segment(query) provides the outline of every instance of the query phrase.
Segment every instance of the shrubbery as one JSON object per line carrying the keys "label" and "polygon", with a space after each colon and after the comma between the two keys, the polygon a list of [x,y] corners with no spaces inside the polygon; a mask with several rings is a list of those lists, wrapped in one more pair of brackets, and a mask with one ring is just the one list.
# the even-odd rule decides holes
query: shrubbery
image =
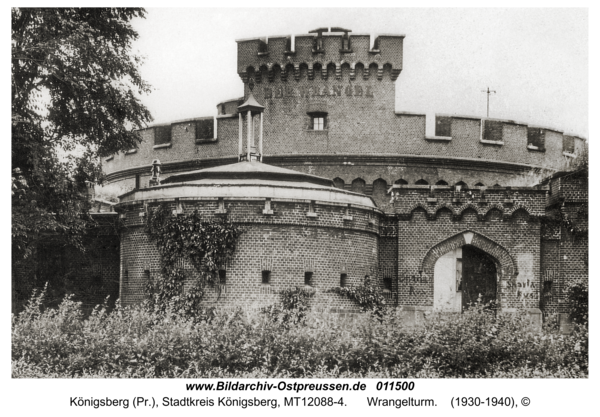
{"label": "shrubbery", "polygon": [[573,322],[582,325],[587,325],[588,321],[588,286],[583,282],[579,281],[570,285],[567,289],[567,296],[570,303],[571,304],[570,315]]}
{"label": "shrubbery", "polygon": [[[169,309],[161,313],[143,306],[114,308],[111,312],[99,305],[88,318],[82,316],[81,305],[67,297],[57,309],[42,309],[43,295],[36,294],[24,311],[12,319],[12,361],[13,377],[311,377],[319,378],[356,377],[406,378],[413,377],[587,377],[587,328],[577,325],[574,334],[566,336],[553,332],[531,333],[525,315],[514,314],[497,316],[479,306],[454,316],[428,315],[423,328],[412,329],[403,327],[401,312],[390,309],[382,316],[366,313],[351,322],[345,322],[337,315],[303,310],[303,320],[273,320],[273,316],[256,311],[219,311],[195,321]],[[297,309],[308,297],[291,292],[286,305]]]}

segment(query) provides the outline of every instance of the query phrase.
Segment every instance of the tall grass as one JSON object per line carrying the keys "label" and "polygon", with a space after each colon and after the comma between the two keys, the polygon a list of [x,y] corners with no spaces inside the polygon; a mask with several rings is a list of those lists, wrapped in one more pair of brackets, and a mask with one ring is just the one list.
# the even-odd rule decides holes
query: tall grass
{"label": "tall grass", "polygon": [[318,378],[361,377],[403,378],[410,377],[587,377],[587,327],[578,326],[572,335],[564,336],[547,326],[541,333],[530,332],[527,316],[520,314],[494,315],[479,306],[454,316],[429,314],[422,328],[406,328],[399,311],[390,310],[381,317],[363,314],[350,322],[335,314],[308,312],[303,322],[291,324],[260,311],[217,311],[200,321],[187,319],[176,312],[157,313],[143,305],[132,307],[117,307],[109,312],[106,306],[99,306],[87,317],[83,316],[81,305],[67,296],[57,309],[44,309],[42,293],[33,295],[23,312],[12,318],[12,373],[15,378],[71,377],[116,377],[137,378],[160,377],[237,377],[314,377]]}

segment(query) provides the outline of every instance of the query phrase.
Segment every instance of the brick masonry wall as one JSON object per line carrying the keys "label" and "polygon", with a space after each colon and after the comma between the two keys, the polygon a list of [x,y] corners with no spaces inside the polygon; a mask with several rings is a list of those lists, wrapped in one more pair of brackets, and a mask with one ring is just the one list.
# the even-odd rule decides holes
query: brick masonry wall
{"label": "brick masonry wall", "polygon": [[394,204],[398,219],[398,301],[400,305],[411,305],[429,307],[433,306],[433,267],[438,258],[451,250],[467,244],[464,233],[473,233],[471,244],[483,250],[494,259],[500,276],[499,299],[502,308],[538,308],[540,300],[540,226],[539,217],[543,216],[546,199],[546,190],[520,189],[486,189],[483,200],[477,189],[474,194],[468,190],[457,193],[449,187],[442,187],[431,195],[427,187],[408,186],[397,191]]}
{"label": "brick masonry wall", "polygon": [[[339,52],[339,35],[323,37],[325,54],[313,54],[312,49],[314,35],[296,37],[296,54],[287,54],[287,37],[270,38],[266,46],[257,39],[238,42],[238,72],[244,82],[244,97],[248,97],[250,76],[254,81],[253,95],[264,105],[264,154],[267,163],[333,179],[347,190],[358,190],[357,184],[364,183],[360,190],[373,198],[382,210],[399,215],[399,235],[383,236],[379,242],[379,279],[385,266],[397,258],[399,287],[395,288],[409,305],[430,305],[432,284],[422,282],[417,260],[426,255],[427,251],[446,240],[448,247],[461,243],[456,233],[467,230],[480,234],[479,243],[502,256],[511,258],[520,272],[511,288],[503,287],[502,300],[505,307],[536,306],[548,270],[556,270],[565,277],[554,289],[580,278],[587,278],[587,239],[575,235],[571,241],[565,233],[556,238],[540,238],[540,225],[535,219],[546,214],[545,205],[569,201],[563,211],[568,215],[578,217],[577,209],[587,200],[587,182],[567,176],[550,180],[548,202],[544,190],[515,189],[514,186],[534,186],[554,171],[563,169],[568,158],[563,155],[564,134],[551,129],[543,129],[544,149],[528,149],[527,125],[508,121],[494,121],[494,143],[481,142],[481,118],[450,116],[450,141],[425,136],[425,115],[395,112],[395,80],[402,66],[402,43],[400,38],[379,38],[379,56],[369,53],[369,36],[351,36],[353,55]],[[218,105],[216,141],[196,141],[193,120],[172,123],[171,147],[154,149],[154,129],[141,131],[144,140],[136,152],[116,155],[103,165],[111,183],[118,184],[126,191],[135,187],[134,174],[141,175],[141,187],[147,187],[151,160],[158,157],[164,165],[162,177],[185,171],[234,162],[237,154],[239,127],[237,109],[239,98]],[[239,220],[261,227],[280,227],[315,228],[319,231],[347,227],[338,217],[322,213],[317,221],[306,223],[302,207],[283,209],[284,216],[265,219],[257,208],[249,204],[228,203]],[[441,180],[451,185],[461,181],[471,188],[480,182],[489,188],[499,183],[502,188],[485,191],[486,201],[482,200],[477,190],[465,191],[458,195],[449,188],[438,188],[429,196],[428,187],[414,187],[417,180],[433,184]],[[310,112],[316,109],[327,112],[327,128],[323,131],[310,130]],[[392,203],[387,189],[400,179],[410,184]],[[565,309],[553,296],[541,303],[550,311]],[[579,138],[573,138],[575,154],[585,154],[587,144]],[[526,285],[528,279],[537,286],[518,287],[519,280]],[[460,197],[460,203],[452,203],[454,197]],[[428,201],[432,196],[438,199],[433,203]],[[244,118],[244,148],[246,123]]]}
{"label": "brick masonry wall", "polygon": [[[465,211],[460,221],[453,217],[449,210],[442,210],[435,220],[430,220],[423,209],[416,209],[409,220],[398,220],[398,251],[399,305],[433,306],[433,264],[445,251],[440,248],[435,256],[424,266],[425,255],[437,246],[452,239],[452,243],[445,248],[447,252],[466,243],[462,234],[469,231],[474,234],[471,244],[483,250],[495,259],[501,275],[498,297],[502,308],[539,308],[540,262],[540,223],[520,212],[505,220],[499,210],[494,209],[481,221],[474,210]],[[519,275],[515,275],[511,265],[515,265]]]}
{"label": "brick masonry wall", "polygon": [[568,286],[578,281],[588,282],[589,276],[589,246],[587,234],[579,235],[568,232],[564,227],[560,227],[560,233],[557,239],[543,239],[541,244],[542,256],[542,267],[543,281],[550,281],[550,291],[547,297],[543,297],[544,307],[544,312],[549,314],[556,313],[567,313],[569,308],[567,297]]}
{"label": "brick masonry wall", "polygon": [[[373,275],[376,283],[383,285],[378,273],[378,224],[369,225],[367,212],[357,209],[351,209],[352,221],[343,221],[342,217],[345,212],[344,208],[316,205],[317,218],[306,218],[308,205],[304,203],[282,202],[272,202],[274,216],[266,216],[261,213],[265,203],[253,202],[227,201],[226,208],[231,219],[242,224],[245,230],[240,239],[234,256],[226,266],[227,284],[222,288],[208,288],[204,303],[222,306],[242,305],[257,307],[273,304],[277,299],[277,294],[281,289],[304,285],[304,271],[313,272],[313,287],[318,291],[312,303],[315,307],[351,310],[357,308],[353,302],[328,291],[340,285],[341,272],[347,273],[349,284],[360,284],[366,274]],[[157,249],[143,229],[144,218],[139,215],[143,210],[142,206],[128,205],[123,208],[125,214],[121,250],[121,298],[126,305],[143,300],[146,282],[160,273],[160,262]],[[213,216],[217,206],[216,200],[184,202],[184,211],[189,212],[197,208],[204,216]],[[262,265],[268,265],[271,270],[271,285],[261,285]],[[189,266],[186,273],[190,280],[196,278],[196,272]],[[176,203],[170,203],[174,209]]]}
{"label": "brick masonry wall", "polygon": [[[542,303],[544,314],[552,314],[564,312],[564,298],[565,284],[559,267],[560,249],[561,244],[560,239],[546,239],[542,236],[541,247],[541,263],[542,285]],[[548,281],[551,282],[549,291],[544,291]]]}
{"label": "brick masonry wall", "polygon": [[[528,148],[527,125],[504,120],[494,120],[493,143],[481,143],[481,119],[449,115],[451,140],[439,140],[426,136],[424,115],[395,112],[395,81],[402,68],[403,54],[403,36],[380,35],[371,51],[370,36],[350,33],[350,51],[341,50],[342,34],[326,33],[322,37],[323,51],[318,53],[313,48],[314,33],[295,37],[294,53],[289,51],[291,39],[285,36],[238,41],[238,72],[244,82],[244,97],[219,103],[216,140],[196,140],[195,121],[201,118],[172,122],[170,146],[154,149],[156,128],[141,131],[143,140],[137,150],[116,155],[103,164],[109,181],[129,190],[133,187],[135,174],[141,175],[141,187],[147,186],[151,161],[157,157],[164,164],[163,177],[179,172],[233,162],[237,157],[239,126],[237,107],[249,94],[249,79],[254,79],[253,95],[264,105],[264,159],[276,158],[275,164],[331,178],[341,178],[349,188],[352,181],[359,177],[367,183],[366,193],[370,194],[379,178],[389,185],[402,178],[412,184],[421,179],[433,184],[441,180],[451,184],[462,181],[471,186],[481,182],[485,185],[534,185],[550,172],[539,172],[539,167],[553,171],[564,168],[566,160],[563,154],[564,134],[551,129],[543,129],[544,147],[538,150]],[[327,112],[327,125],[324,131],[315,131],[309,128],[311,121],[309,112],[316,110]],[[576,153],[584,153],[587,144],[579,138],[568,136],[573,139]],[[350,161],[332,160],[341,155],[360,156]],[[380,206],[384,208],[386,196],[373,195]],[[482,161],[497,161],[510,165],[482,163]],[[359,157],[371,156],[369,162]],[[258,122],[254,128],[258,138]]]}
{"label": "brick masonry wall", "polygon": [[[304,66],[312,68],[316,62],[326,66],[331,63],[339,68],[344,62],[353,67],[360,65],[369,68],[376,65],[375,73],[385,65],[389,65],[396,70],[396,78],[402,68],[403,50],[403,35],[385,35],[376,37],[373,47],[377,49],[372,51],[370,36],[350,33],[350,50],[342,50],[342,33],[326,33],[321,38],[322,50],[316,52],[314,42],[315,34],[296,35],[293,47],[290,40],[285,36],[272,37],[267,40],[257,38],[238,41],[238,59],[237,71],[245,82],[252,72],[258,72],[260,67],[271,71],[277,68],[284,69],[291,67],[288,78],[297,77],[296,71]],[[290,53],[291,48],[294,52]]]}
{"label": "brick masonry wall", "polygon": [[[339,80],[334,78],[308,80],[304,74],[299,81],[276,79],[272,82],[255,87],[254,94],[259,102],[264,103],[264,152],[266,156],[283,155],[307,155],[368,154],[409,155],[466,158],[523,164],[557,170],[562,169],[566,163],[562,153],[562,133],[546,129],[545,152],[527,149],[527,125],[504,123],[502,145],[486,144],[479,141],[481,133],[480,120],[454,117],[451,124],[452,141],[427,140],[425,136],[425,116],[394,113],[395,84],[387,77],[380,81],[373,76],[366,80],[358,77],[353,83],[349,80],[346,69]],[[217,140],[196,142],[194,125],[191,121],[172,124],[171,147],[154,149],[154,128],[142,130],[143,141],[135,153],[117,154],[103,165],[107,174],[131,168],[149,166],[154,157],[164,162],[199,160],[237,156],[239,131],[237,114],[232,117],[218,119]],[[314,131],[308,128],[310,124],[309,106],[321,102],[328,113],[328,128],[323,131]],[[359,96],[345,96],[347,86],[352,86],[354,95],[358,86],[364,92]],[[365,97],[368,90],[373,97]],[[306,93],[310,97],[301,97]]]}
{"label": "brick masonry wall", "polygon": [[[551,192],[546,213],[547,217],[556,220],[548,222],[544,226],[542,237],[542,266],[543,280],[551,282],[548,296],[544,298],[544,312],[549,314],[556,313],[567,313],[569,309],[567,294],[568,287],[578,281],[588,282],[589,276],[588,264],[589,260],[588,205],[588,197],[589,187],[587,173],[577,172],[560,176],[549,181],[549,188]],[[572,231],[567,229],[566,225],[556,219],[567,219],[576,228]]]}
{"label": "brick masonry wall", "polygon": [[394,305],[396,302],[398,287],[398,267],[398,241],[396,233],[388,233],[392,236],[382,234],[379,243],[379,276],[382,278],[381,283],[383,283],[383,279],[391,279],[392,288],[390,292],[384,292],[384,296]]}

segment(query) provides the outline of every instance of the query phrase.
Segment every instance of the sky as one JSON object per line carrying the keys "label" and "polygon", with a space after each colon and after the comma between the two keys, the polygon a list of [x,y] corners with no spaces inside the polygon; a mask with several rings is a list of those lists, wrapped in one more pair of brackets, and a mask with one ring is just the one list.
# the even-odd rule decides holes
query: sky
{"label": "sky", "polygon": [[216,115],[216,103],[243,95],[243,85],[236,71],[237,47],[236,39],[306,33],[314,28],[340,26],[358,33],[396,33],[405,35],[403,69],[396,83],[396,110],[432,114],[438,113],[479,116],[486,116],[486,87],[497,92],[490,97],[490,117],[514,120],[531,124],[557,128],[571,134],[588,138],[588,9],[456,9],[429,8],[391,9],[320,9],[310,8],[288,9],[226,9],[148,8],[146,18],[136,20],[132,23],[139,36],[132,50],[146,58],[141,70],[142,75],[153,87],[153,92],[141,99],[152,113],[156,124],[191,117]]}

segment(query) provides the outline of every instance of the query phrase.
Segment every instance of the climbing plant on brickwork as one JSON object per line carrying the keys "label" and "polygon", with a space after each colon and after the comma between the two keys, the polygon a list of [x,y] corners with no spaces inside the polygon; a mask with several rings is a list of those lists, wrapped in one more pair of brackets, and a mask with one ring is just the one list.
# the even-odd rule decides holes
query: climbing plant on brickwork
{"label": "climbing plant on brickwork", "polygon": [[281,299],[279,303],[264,308],[261,310],[274,320],[286,325],[302,324],[305,323],[307,315],[310,309],[310,300],[315,294],[315,290],[310,287],[298,287],[282,289],[279,294]]}
{"label": "climbing plant on brickwork", "polygon": [[581,281],[577,281],[570,284],[567,288],[567,298],[570,304],[570,313],[571,317],[576,324],[587,325],[588,321],[589,309],[588,305],[589,299],[588,287],[586,282]]}
{"label": "climbing plant on brickwork", "polygon": [[[170,306],[174,309],[184,312],[188,316],[197,316],[200,311],[200,306],[204,293],[204,288],[207,283],[214,284],[218,276],[219,267],[227,262],[234,253],[239,236],[242,232],[241,228],[225,218],[219,219],[203,219],[196,209],[191,213],[174,216],[168,206],[163,204],[150,211],[147,218],[146,229],[152,239],[156,244],[160,254],[162,263],[161,276],[157,279],[148,283],[147,290],[155,307],[164,311]],[[183,270],[180,266],[183,260],[189,261],[199,274],[199,278],[188,290],[184,288],[185,275]]]}
{"label": "climbing plant on brickwork", "polygon": [[366,275],[362,285],[354,286],[340,287],[334,288],[334,291],[353,300],[365,311],[370,311],[375,313],[381,315],[385,307],[385,300],[378,288],[373,285],[370,276]]}
{"label": "climbing plant on brickwork", "polygon": [[575,215],[570,215],[566,213],[564,209],[565,205],[563,201],[561,208],[556,212],[560,216],[560,220],[564,226],[570,233],[579,234],[583,234],[588,232],[588,225],[587,221],[588,217],[588,209],[587,204],[583,204],[579,206]]}

